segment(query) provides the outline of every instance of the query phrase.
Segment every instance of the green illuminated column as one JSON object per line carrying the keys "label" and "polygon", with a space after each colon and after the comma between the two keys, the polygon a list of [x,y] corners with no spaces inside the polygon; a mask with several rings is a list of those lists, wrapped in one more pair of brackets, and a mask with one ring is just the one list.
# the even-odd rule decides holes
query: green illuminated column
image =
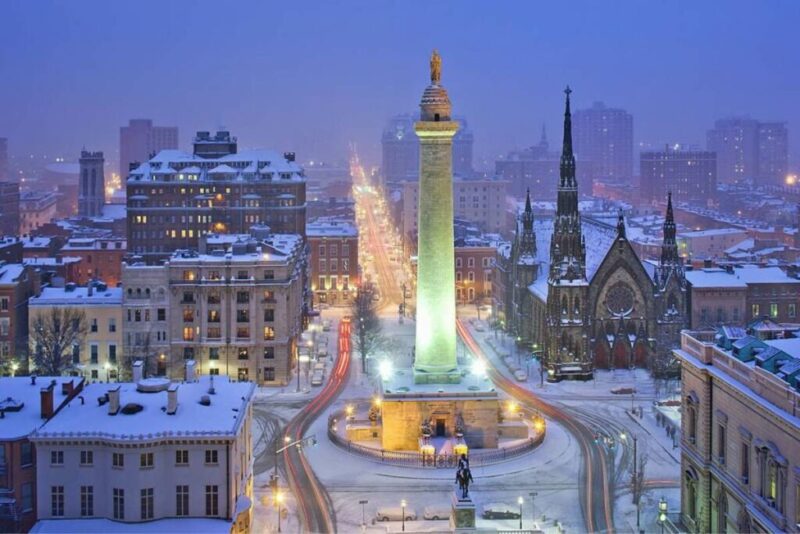
{"label": "green illuminated column", "polygon": [[435,51],[431,61],[431,85],[425,89],[420,106],[420,120],[414,124],[420,143],[420,161],[418,225],[418,265],[415,382],[420,383],[451,383],[459,381],[456,356],[456,335],[452,171],[452,139],[458,129],[458,123],[450,120],[451,106],[446,90],[439,84],[441,63]]}

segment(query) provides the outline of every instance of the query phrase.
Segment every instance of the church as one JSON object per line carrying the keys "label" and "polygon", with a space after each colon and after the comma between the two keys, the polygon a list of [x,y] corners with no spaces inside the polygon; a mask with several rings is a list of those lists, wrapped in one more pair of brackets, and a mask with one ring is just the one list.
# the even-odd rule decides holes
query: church
{"label": "church", "polygon": [[498,250],[497,273],[496,317],[504,323],[506,330],[517,336],[517,342],[540,355],[548,381],[567,379],[589,380],[595,369],[648,368],[655,376],[675,373],[671,350],[680,344],[680,332],[688,323],[687,287],[682,262],[678,254],[671,195],[668,199],[661,256],[658,261],[642,262],[627,239],[623,214],[618,214],[616,226],[593,220],[582,220],[578,207],[578,188],[572,142],[570,91],[567,87],[556,213],[552,220],[535,220],[528,191],[524,210],[520,216],[514,242]]}

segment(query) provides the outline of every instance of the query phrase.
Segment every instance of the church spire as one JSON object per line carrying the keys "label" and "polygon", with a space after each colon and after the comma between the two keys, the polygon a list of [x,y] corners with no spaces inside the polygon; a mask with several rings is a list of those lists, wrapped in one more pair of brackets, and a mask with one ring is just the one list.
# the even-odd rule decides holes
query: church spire
{"label": "church spire", "polygon": [[528,188],[527,187],[526,196],[525,212],[528,213],[532,212],[531,200],[530,195],[530,189]]}
{"label": "church spire", "polygon": [[546,126],[543,122],[542,126],[540,139],[539,146],[545,149],[549,148],[549,144],[547,139]]}
{"label": "church spire", "polygon": [[678,253],[678,249],[676,239],[676,227],[674,219],[671,190],[668,194],[668,199],[665,220],[663,227],[663,237],[660,266],[662,267],[680,265],[681,263]]}
{"label": "church spire", "polygon": [[577,187],[575,176],[575,160],[573,152],[572,137],[571,108],[570,110],[570,95],[572,91],[568,85],[564,91],[566,96],[564,119],[563,139],[562,152],[560,163],[560,175],[562,187]]}
{"label": "church spire", "polygon": [[626,238],[626,230],[625,226],[624,215],[621,207],[618,211],[617,234],[617,238]]}
{"label": "church spire", "polygon": [[521,222],[520,257],[527,255],[536,258],[536,237],[533,228],[534,218],[529,188],[526,194],[525,208],[520,218]]}

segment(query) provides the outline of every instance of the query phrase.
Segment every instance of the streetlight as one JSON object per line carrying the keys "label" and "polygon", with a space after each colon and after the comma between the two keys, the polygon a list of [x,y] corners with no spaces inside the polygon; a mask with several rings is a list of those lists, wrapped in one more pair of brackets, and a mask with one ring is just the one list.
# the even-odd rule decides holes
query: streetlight
{"label": "streetlight", "polygon": [[519,529],[522,530],[522,509],[523,503],[524,501],[522,496],[519,496],[517,500],[519,507]]}
{"label": "streetlight", "polygon": [[19,367],[19,364],[16,362],[11,363],[12,377],[15,377],[17,371]]}
{"label": "streetlight", "polygon": [[105,361],[104,368],[107,374],[107,382],[110,383],[110,365],[107,361],[106,363]]}
{"label": "streetlight", "polygon": [[[633,453],[634,455],[632,473],[632,484],[633,504],[635,504],[637,508],[637,530],[639,529],[640,521],[639,492],[638,466],[637,453],[637,445],[638,439],[636,434],[632,434],[633,444]],[[626,440],[627,436],[624,432],[619,435],[622,440]]]}
{"label": "streetlight", "polygon": [[359,500],[358,502],[362,507],[362,526],[366,526],[365,515],[365,506],[370,501],[366,500]]}
{"label": "streetlight", "polygon": [[401,521],[402,519],[402,531],[405,531],[405,510],[407,503],[405,499],[402,499],[401,502],[402,516]]}
{"label": "streetlight", "polygon": [[534,528],[536,524],[535,519],[535,497],[538,496],[538,492],[530,492],[529,495],[531,499],[532,509]]}
{"label": "streetlight", "polygon": [[281,533],[281,517],[282,505],[284,498],[283,493],[279,491],[276,495],[276,501],[278,520],[278,532]]}
{"label": "streetlight", "polygon": [[658,506],[659,511],[658,520],[661,526],[661,533],[663,534],[664,530],[664,525],[667,519],[667,514],[668,506],[667,502],[663,496],[660,499]]}

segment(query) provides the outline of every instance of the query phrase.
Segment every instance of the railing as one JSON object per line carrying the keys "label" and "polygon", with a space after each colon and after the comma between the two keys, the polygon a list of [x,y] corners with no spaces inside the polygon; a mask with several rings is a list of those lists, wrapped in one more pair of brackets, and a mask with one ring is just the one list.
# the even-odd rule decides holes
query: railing
{"label": "railing", "polygon": [[[419,452],[399,451],[389,451],[370,447],[355,443],[340,436],[335,429],[338,421],[343,421],[342,412],[330,414],[328,421],[328,437],[335,444],[349,452],[383,463],[400,466],[430,468],[455,468],[458,463],[458,455],[452,453],[427,455]],[[470,451],[469,458],[471,466],[479,467],[497,463],[520,456],[533,450],[543,442],[544,431],[537,436],[517,445],[488,450]]]}

